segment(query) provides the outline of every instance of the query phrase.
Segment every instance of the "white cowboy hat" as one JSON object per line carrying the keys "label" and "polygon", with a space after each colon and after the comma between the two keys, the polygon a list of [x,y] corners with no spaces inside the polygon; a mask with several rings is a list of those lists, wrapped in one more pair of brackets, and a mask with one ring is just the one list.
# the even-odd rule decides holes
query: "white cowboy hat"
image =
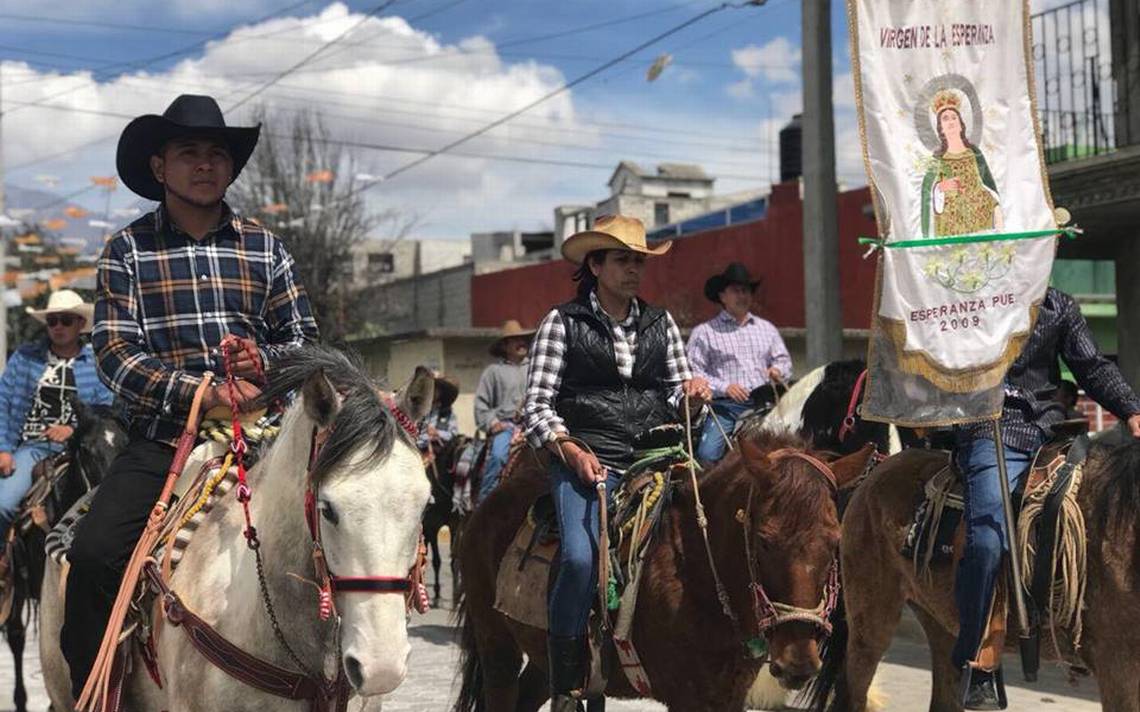
{"label": "white cowboy hat", "polygon": [[82,297],[73,290],[65,289],[53,292],[50,296],[47,306],[43,309],[37,310],[27,306],[26,311],[33,319],[45,324],[47,315],[52,314],[69,313],[83,318],[85,322],[81,333],[90,333],[93,326],[94,316],[94,305],[83,301]]}
{"label": "white cowboy hat", "polygon": [[595,221],[592,229],[574,234],[563,242],[561,250],[563,257],[574,264],[581,264],[589,253],[596,250],[609,249],[627,250],[649,255],[663,255],[673,246],[671,241],[661,243],[654,247],[647,246],[645,226],[639,219],[618,215],[599,216]]}

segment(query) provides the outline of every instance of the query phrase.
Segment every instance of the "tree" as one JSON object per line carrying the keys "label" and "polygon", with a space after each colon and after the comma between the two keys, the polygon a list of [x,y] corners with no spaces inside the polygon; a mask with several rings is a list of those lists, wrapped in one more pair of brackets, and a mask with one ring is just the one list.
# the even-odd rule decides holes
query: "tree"
{"label": "tree", "polygon": [[407,235],[417,220],[393,208],[377,213],[369,211],[361,194],[353,157],[338,143],[332,140],[319,112],[298,112],[285,120],[261,107],[254,112],[254,119],[263,125],[259,145],[232,190],[233,204],[245,215],[256,219],[284,239],[311,300],[324,339],[339,342],[356,331],[367,321],[368,312],[359,292],[353,288],[354,249],[370,236],[378,234],[394,242]]}

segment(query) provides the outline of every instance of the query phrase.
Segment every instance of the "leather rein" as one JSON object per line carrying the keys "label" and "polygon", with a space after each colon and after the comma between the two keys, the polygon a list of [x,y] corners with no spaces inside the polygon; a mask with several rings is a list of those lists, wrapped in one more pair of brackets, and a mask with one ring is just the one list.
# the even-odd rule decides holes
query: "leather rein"
{"label": "leather rein", "polygon": [[[262,599],[276,638],[299,671],[286,669],[250,654],[228,640],[188,608],[169,585],[156,561],[148,559],[144,571],[154,590],[159,594],[165,619],[173,626],[182,628],[197,651],[216,667],[237,680],[260,691],[290,700],[308,700],[310,712],[342,712],[346,711],[351,689],[339,660],[335,679],[327,681],[322,674],[308,669],[286,640],[268,590],[257,532],[253,526],[248,504],[253,492],[246,481],[243,458],[246,447],[235,404],[233,411],[234,440],[231,446],[239,472],[237,496],[243,507],[246,524],[244,533],[248,546],[254,553]],[[425,549],[421,534],[415,562],[406,577],[376,576],[336,576],[330,570],[324,553],[317,507],[319,484],[314,477],[315,468],[333,427],[313,428],[306,477],[304,512],[310,537],[318,591],[318,616],[323,622],[336,614],[335,595],[339,593],[403,594],[408,611],[426,612],[428,599],[423,580]],[[386,395],[380,398],[404,431],[414,440],[418,434],[414,422]],[[230,350],[229,337],[223,342],[228,387],[234,390],[234,379],[230,365]],[[161,686],[156,666],[148,665],[157,683]]]}
{"label": "leather rein", "polygon": [[851,394],[846,414],[838,433],[838,439],[840,443],[845,442],[847,436],[853,432],[855,428],[859,402],[862,391],[868,375],[868,371],[865,368],[858,377]]}

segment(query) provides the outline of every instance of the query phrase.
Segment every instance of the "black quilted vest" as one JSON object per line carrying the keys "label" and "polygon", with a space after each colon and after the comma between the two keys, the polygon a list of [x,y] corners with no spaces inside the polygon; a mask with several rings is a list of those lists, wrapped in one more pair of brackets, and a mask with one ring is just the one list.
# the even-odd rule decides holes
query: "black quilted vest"
{"label": "black quilted vest", "polygon": [[611,329],[591,310],[588,297],[558,307],[566,332],[563,378],[555,406],[572,436],[582,439],[591,446],[604,465],[623,470],[634,462],[633,439],[636,434],[675,419],[667,402],[667,378],[668,323],[665,310],[639,302],[640,313],[632,379],[624,381],[618,372]]}

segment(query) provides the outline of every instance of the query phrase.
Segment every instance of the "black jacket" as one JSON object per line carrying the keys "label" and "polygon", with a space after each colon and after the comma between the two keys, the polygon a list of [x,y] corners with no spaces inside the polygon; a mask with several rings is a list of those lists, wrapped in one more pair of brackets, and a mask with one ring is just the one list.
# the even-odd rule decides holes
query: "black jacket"
{"label": "black jacket", "polygon": [[632,444],[635,434],[676,419],[667,401],[668,394],[667,377],[668,321],[665,310],[639,302],[640,309],[632,378],[626,382],[619,374],[611,328],[592,310],[587,299],[574,301],[557,307],[566,330],[565,367],[555,407],[571,435],[587,442],[603,464],[614,469],[625,469],[635,461]]}

